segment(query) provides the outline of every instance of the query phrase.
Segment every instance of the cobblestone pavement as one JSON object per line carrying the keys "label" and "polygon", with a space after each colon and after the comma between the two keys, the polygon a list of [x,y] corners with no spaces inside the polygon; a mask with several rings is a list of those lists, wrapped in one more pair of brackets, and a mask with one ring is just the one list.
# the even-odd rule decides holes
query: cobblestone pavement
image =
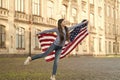
{"label": "cobblestone pavement", "polygon": [[[81,56],[83,57],[73,57],[67,58],[60,60],[58,69],[57,76],[56,75],[57,80],[120,80],[120,58],[116,58],[112,57],[108,58],[107,57],[101,58],[89,57],[85,57]],[[49,63],[44,61],[44,59],[40,59],[33,61],[30,65],[26,66],[23,65],[25,58],[0,58],[0,80],[49,80],[50,74],[51,76],[52,66],[53,62],[49,62]]]}

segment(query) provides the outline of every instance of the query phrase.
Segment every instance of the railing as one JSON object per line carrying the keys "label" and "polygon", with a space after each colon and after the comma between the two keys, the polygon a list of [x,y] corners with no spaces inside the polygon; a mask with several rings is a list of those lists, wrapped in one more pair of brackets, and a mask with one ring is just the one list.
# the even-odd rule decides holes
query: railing
{"label": "railing", "polygon": [[29,15],[21,12],[17,12],[16,10],[15,14],[15,18],[16,20],[25,21],[29,21]]}
{"label": "railing", "polygon": [[77,25],[79,23],[75,23],[67,21],[66,25],[69,26]]}
{"label": "railing", "polygon": [[33,15],[32,19],[33,23],[43,23],[43,17],[39,16],[37,16]]}
{"label": "railing", "polygon": [[57,21],[55,19],[51,18],[47,18],[47,24],[53,25],[57,25],[56,24]]}
{"label": "railing", "polygon": [[8,9],[0,8],[0,16],[8,18],[8,12],[10,11],[6,10]]}

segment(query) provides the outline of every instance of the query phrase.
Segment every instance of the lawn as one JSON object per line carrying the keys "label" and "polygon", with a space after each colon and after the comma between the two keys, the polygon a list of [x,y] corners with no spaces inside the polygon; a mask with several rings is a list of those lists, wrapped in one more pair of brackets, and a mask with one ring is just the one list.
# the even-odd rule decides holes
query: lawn
{"label": "lawn", "polygon": [[[57,75],[57,80],[119,80],[120,78],[120,59],[118,58],[103,58],[85,57],[73,57],[71,58],[67,58],[60,60]],[[24,66],[23,63],[25,59],[26,58],[0,58],[0,80],[50,80],[50,78],[52,70],[52,66],[53,62],[45,62],[45,60],[43,59],[39,59],[34,61],[27,66]]]}

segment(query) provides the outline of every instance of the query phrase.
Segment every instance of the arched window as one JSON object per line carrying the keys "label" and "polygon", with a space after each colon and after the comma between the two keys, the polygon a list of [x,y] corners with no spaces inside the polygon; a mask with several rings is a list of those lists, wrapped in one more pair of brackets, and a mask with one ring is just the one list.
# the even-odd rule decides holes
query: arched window
{"label": "arched window", "polygon": [[5,26],[4,25],[0,25],[0,48],[5,48],[5,37],[6,39],[5,30]]}

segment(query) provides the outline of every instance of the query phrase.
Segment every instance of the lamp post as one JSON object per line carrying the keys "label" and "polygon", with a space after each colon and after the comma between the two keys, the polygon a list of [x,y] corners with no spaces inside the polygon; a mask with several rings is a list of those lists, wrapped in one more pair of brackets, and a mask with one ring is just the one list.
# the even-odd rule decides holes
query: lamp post
{"label": "lamp post", "polygon": [[29,56],[31,56],[31,32],[32,20],[32,15],[29,16],[29,23],[30,21],[29,25],[30,23],[29,28]]}
{"label": "lamp post", "polygon": [[115,33],[115,55],[117,55],[117,32],[116,19],[116,0],[114,0],[114,21]]}

